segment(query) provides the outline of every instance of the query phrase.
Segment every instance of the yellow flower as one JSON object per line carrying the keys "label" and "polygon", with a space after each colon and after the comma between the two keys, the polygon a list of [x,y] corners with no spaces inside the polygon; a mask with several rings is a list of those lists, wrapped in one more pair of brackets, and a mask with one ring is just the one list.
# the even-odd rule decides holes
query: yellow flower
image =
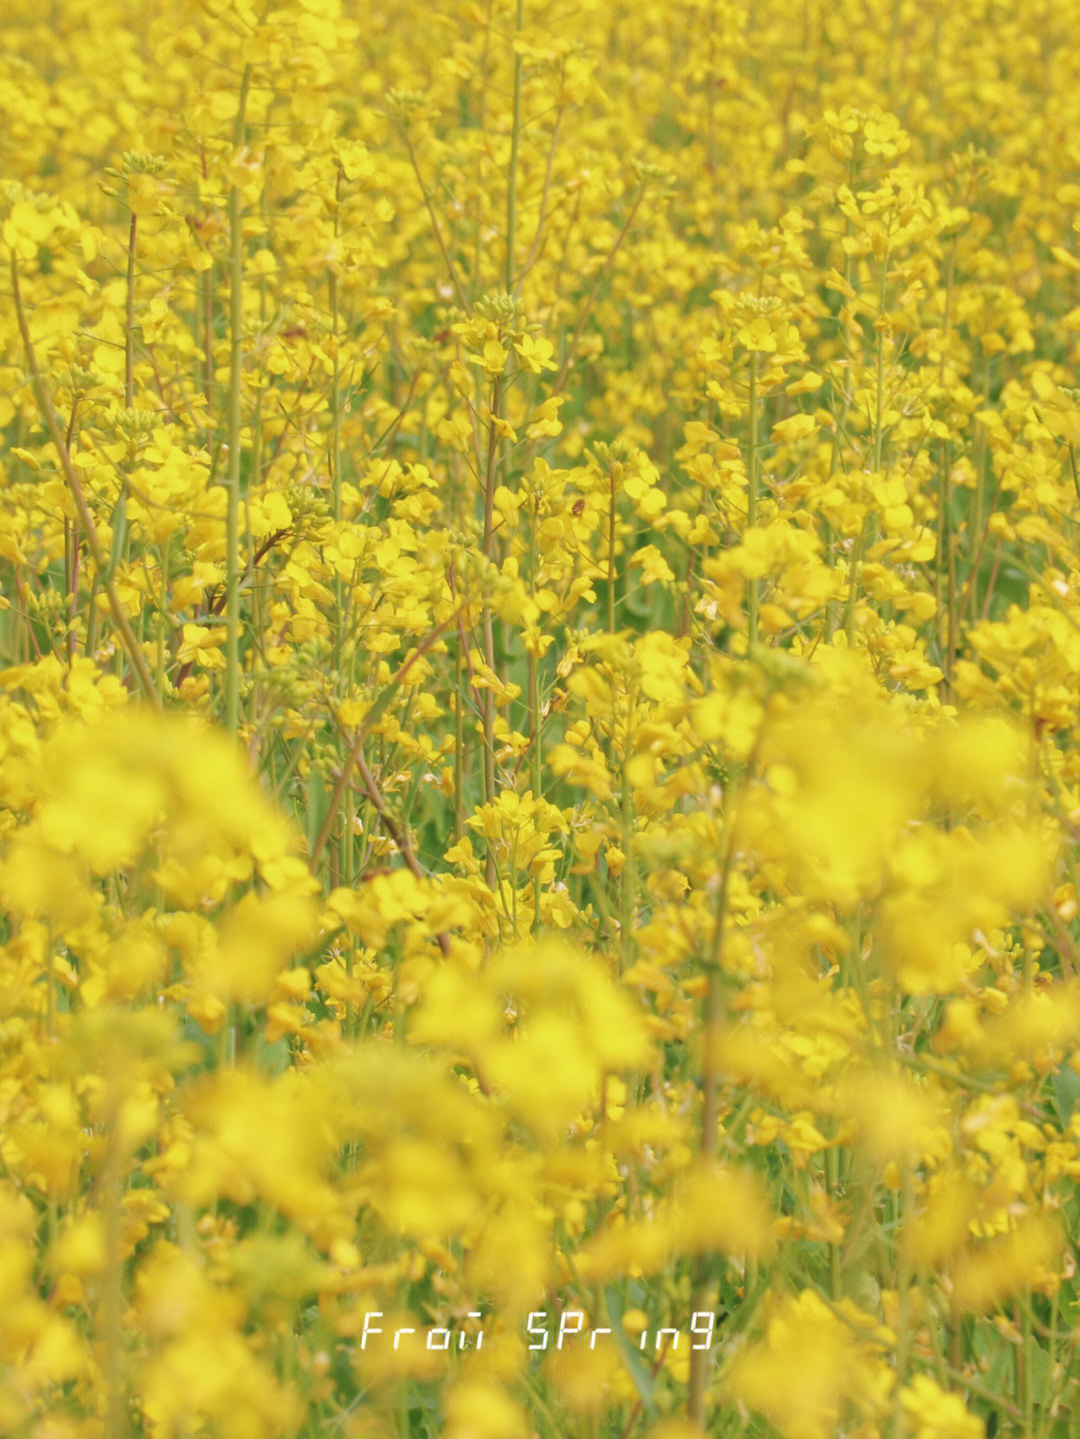
{"label": "yellow flower", "polygon": [[983,1439],[985,1428],[982,1420],[967,1411],[963,1400],[959,1395],[947,1393],[929,1376],[919,1374],[901,1391],[901,1405],[914,1426],[915,1439]]}
{"label": "yellow flower", "polygon": [[826,1439],[836,1433],[848,1404],[872,1414],[888,1376],[888,1367],[879,1353],[880,1345],[861,1337],[810,1290],[796,1296],[775,1297],[769,1307],[764,1336],[738,1351],[725,1374],[724,1393],[766,1417],[786,1439]]}
{"label": "yellow flower", "polygon": [[535,339],[526,333],[519,340],[515,340],[514,346],[524,366],[532,373],[539,373],[545,370],[554,370],[558,367],[552,358],[553,348],[550,342],[542,336]]}

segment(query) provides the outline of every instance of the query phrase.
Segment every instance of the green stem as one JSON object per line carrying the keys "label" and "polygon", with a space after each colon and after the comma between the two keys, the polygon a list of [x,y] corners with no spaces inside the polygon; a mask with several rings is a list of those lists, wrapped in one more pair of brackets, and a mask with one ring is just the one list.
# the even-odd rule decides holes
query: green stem
{"label": "green stem", "polygon": [[443,258],[448,275],[460,305],[467,315],[471,312],[471,306],[454,265],[437,219],[433,204],[423,178],[413,144],[406,125],[402,129],[411,165],[416,176],[431,220],[433,232]]}
{"label": "green stem", "polygon": [[130,411],[134,406],[134,289],[137,231],[137,215],[131,212],[127,258],[126,292],[125,339],[125,406]]}
{"label": "green stem", "polygon": [[159,695],[163,693],[165,683],[166,635],[168,624],[168,610],[171,574],[171,562],[173,542],[173,535],[166,539],[161,555],[158,623],[157,628],[157,645],[155,675],[155,683]]}
{"label": "green stem", "polygon": [[[749,386],[749,444],[747,466],[748,471],[747,532],[756,525],[759,492],[758,450],[759,436],[759,417],[757,357],[756,353],[751,356]],[[760,590],[758,578],[753,578],[749,581],[748,600],[749,607],[748,626],[748,642],[750,649],[758,643]]]}
{"label": "green stem", "polygon": [[463,654],[460,645],[455,652],[454,754],[454,781],[455,843],[460,843],[465,833],[464,788],[464,691],[465,679]]}
{"label": "green stem", "polygon": [[107,559],[104,554],[86,496],[73,463],[51,396],[45,384],[31,338],[19,282],[16,255],[12,251],[10,270],[17,322],[33,384],[51,439],[57,451],[66,480],[76,505],[96,572],[95,578],[102,581],[124,647],[143,693],[155,708],[160,708],[160,701],[148,663],[137,641],[119,597]]}
{"label": "green stem", "polygon": [[123,1383],[121,1322],[123,1313],[122,1266],[120,1255],[120,1168],[116,1135],[118,1117],[115,1106],[110,1116],[106,1155],[102,1173],[106,1266],[104,1279],[103,1316],[105,1332],[105,1384],[106,1388],[105,1439],[125,1439],[128,1431]]}
{"label": "green stem", "polygon": [[212,262],[210,266],[201,276],[201,281],[203,348],[204,392],[206,411],[206,440],[209,448],[214,429],[214,367],[213,354],[214,268]]}
{"label": "green stem", "polygon": [[352,770],[367,738],[384,713],[411,668],[431,647],[445,630],[459,621],[462,606],[428,633],[401,665],[378,696],[357,729],[348,753],[335,782],[323,823],[312,845],[309,863],[312,871],[316,873],[319,859],[333,829]]}
{"label": "green stem", "polygon": [[616,505],[617,489],[614,468],[609,471],[608,552],[608,591],[607,600],[608,622],[608,633],[614,635],[616,631],[616,603],[615,556],[617,510]]}
{"label": "green stem", "polygon": [[849,573],[848,593],[845,610],[845,633],[849,649],[853,646],[855,627],[855,611],[858,585],[868,532],[869,516],[866,516],[854,544]]}
{"label": "green stem", "polygon": [[[724,936],[727,921],[731,879],[736,853],[736,816],[742,787],[755,770],[764,728],[763,723],[755,739],[741,777],[733,782],[725,794],[721,840],[722,856],[720,877],[716,895],[711,943],[706,960],[707,985],[703,1031],[703,1052],[701,1082],[702,1112],[699,1146],[700,1154],[706,1158],[713,1156],[719,1117],[719,1087],[718,1040],[728,1001],[728,981],[722,965]],[[687,1419],[704,1430],[707,1351],[691,1350]],[[710,1280],[710,1264],[708,1255],[702,1255],[698,1263],[691,1301],[691,1312],[703,1310]]]}
{"label": "green stem", "polygon": [[[334,519],[341,522],[341,415],[340,392],[338,281],[335,270],[331,269],[329,273],[329,299],[331,319],[331,333],[333,350],[330,401],[331,432],[330,437],[330,463]],[[336,239],[339,233],[342,172],[339,166],[335,191],[334,234]]]}
{"label": "green stem", "polygon": [[600,289],[629,231],[644,197],[643,187],[638,192],[616,239],[596,277],[581,311],[573,334],[567,346],[559,369],[551,386],[551,395],[557,395],[561,393],[576,352],[578,342],[598,297]]}
{"label": "green stem", "polygon": [[[242,408],[243,272],[242,201],[240,186],[234,183],[229,195],[230,251],[230,381],[228,411],[228,468],[226,484],[226,556],[225,729],[235,735],[239,726],[239,679],[240,585],[239,528]],[[238,150],[244,139],[246,102],[250,83],[251,67],[249,63],[243,71],[233,143]]]}
{"label": "green stem", "polygon": [[[508,176],[507,199],[505,281],[504,289],[508,295],[514,292],[515,267],[515,242],[517,199],[517,175],[522,95],[522,55],[516,47],[514,53],[513,108],[511,147]],[[517,0],[515,23],[515,40],[523,28],[524,14],[524,0]]]}
{"label": "green stem", "polygon": [[628,694],[624,742],[620,804],[620,841],[624,856],[620,890],[620,945],[619,974],[626,973],[630,967],[633,941],[633,925],[636,906],[637,873],[635,857],[633,853],[634,839],[633,791],[628,776],[628,767],[632,752],[632,729],[631,722],[634,700],[632,694]]}
{"label": "green stem", "polygon": [[[892,1423],[892,1439],[903,1439],[907,1427],[902,1402],[903,1389],[907,1382],[913,1342],[911,1315],[912,1274],[910,1262],[905,1258],[900,1258],[896,1268],[896,1288],[898,1300],[897,1335],[895,1354],[895,1395]],[[907,1221],[911,1213],[914,1190],[914,1175],[910,1168],[904,1176],[901,1213],[903,1221]]]}
{"label": "green stem", "polygon": [[[489,599],[485,596],[482,613],[485,664],[489,672],[489,681],[483,692],[484,784],[484,802],[489,805],[495,802],[495,754],[494,745],[495,693],[493,686],[496,660],[495,656],[493,615]],[[483,555],[489,564],[493,564],[494,500],[498,467],[498,422],[501,418],[502,400],[502,377],[496,376],[492,383],[487,459],[484,484],[484,512]],[[495,884],[494,841],[488,843],[486,859],[486,877],[489,888]]]}

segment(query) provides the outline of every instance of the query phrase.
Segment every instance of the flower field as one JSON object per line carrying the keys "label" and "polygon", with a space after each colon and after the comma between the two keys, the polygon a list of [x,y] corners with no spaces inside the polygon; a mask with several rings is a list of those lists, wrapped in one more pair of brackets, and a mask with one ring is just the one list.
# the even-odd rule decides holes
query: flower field
{"label": "flower field", "polygon": [[398,0],[6,0],[0,73],[0,1428],[3,1439],[974,1439],[1080,1436],[1080,748],[1080,2],[982,0]]}

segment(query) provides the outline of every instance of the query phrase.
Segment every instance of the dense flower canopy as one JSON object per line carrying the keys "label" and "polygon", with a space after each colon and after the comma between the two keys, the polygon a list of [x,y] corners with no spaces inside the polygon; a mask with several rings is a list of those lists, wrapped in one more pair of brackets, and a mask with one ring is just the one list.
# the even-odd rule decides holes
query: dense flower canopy
{"label": "dense flower canopy", "polygon": [[1077,1429],[1075,1226],[1080,1218],[1080,908],[1080,56],[1078,0],[637,0],[360,4],[353,0],[7,0],[0,94],[0,1432],[35,1439],[503,1438],[1057,1435]]}

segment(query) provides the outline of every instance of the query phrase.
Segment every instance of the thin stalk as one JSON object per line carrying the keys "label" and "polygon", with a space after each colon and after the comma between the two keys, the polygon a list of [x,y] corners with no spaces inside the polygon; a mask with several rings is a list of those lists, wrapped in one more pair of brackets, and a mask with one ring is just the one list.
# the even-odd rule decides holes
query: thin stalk
{"label": "thin stalk", "polygon": [[[329,273],[329,297],[333,356],[330,397],[330,462],[334,519],[341,522],[341,420],[339,342],[339,303],[337,274],[332,268]],[[340,198],[343,173],[339,165],[335,191],[334,236],[338,237],[340,221]]]}
{"label": "thin stalk", "polygon": [[[895,1349],[895,1368],[896,1372],[895,1395],[891,1431],[893,1439],[903,1439],[907,1426],[902,1401],[903,1389],[907,1382],[913,1342],[911,1307],[912,1277],[910,1263],[905,1259],[900,1259],[895,1283],[898,1297],[897,1339]],[[904,1201],[902,1211],[905,1218],[911,1213],[913,1190],[913,1178],[910,1169],[905,1176],[903,1195]]]}
{"label": "thin stalk", "polygon": [[214,427],[213,416],[214,373],[213,356],[213,278],[214,270],[212,264],[200,277],[202,304],[204,394],[206,411],[206,437],[208,448]]}
{"label": "thin stalk", "polygon": [[[1051,1308],[1047,1347],[1047,1368],[1053,1383],[1057,1362],[1056,1348],[1058,1340],[1058,1326],[1059,1288],[1055,1286],[1050,1295],[1050,1304]],[[1044,1406],[1041,1419],[1039,1432],[1040,1436],[1048,1433],[1050,1422],[1050,1406]]]}
{"label": "thin stalk", "polygon": [[[540,702],[539,661],[537,654],[530,647],[527,662],[527,691],[531,788],[534,798],[538,803],[542,796],[543,774],[541,741],[543,724]],[[537,531],[539,519],[539,499],[534,493],[529,526],[528,559],[528,583],[535,589],[539,558]],[[539,930],[542,887],[538,873],[534,878],[532,932]]]}
{"label": "thin stalk", "polygon": [[848,591],[845,612],[845,633],[849,649],[853,645],[855,629],[855,610],[859,576],[866,545],[869,523],[868,514],[864,519],[858,536],[855,541],[850,565]]}
{"label": "thin stalk", "polygon": [[[389,811],[375,779],[362,753],[358,753],[356,763],[365,791],[382,824],[389,834],[406,865],[415,878],[422,880],[427,877],[414,852],[408,835]],[[450,952],[450,942],[447,934],[439,930],[435,936],[443,955],[448,956]]]}
{"label": "thin stalk", "polygon": [[1016,1350],[1018,1389],[1022,1398],[1026,1434],[1034,1435],[1034,1400],[1033,1367],[1031,1359],[1033,1349],[1039,1347],[1035,1343],[1032,1330],[1031,1291],[1029,1287],[1023,1294],[1024,1304],[1016,1306],[1021,1310],[1021,1329],[1023,1340]]}
{"label": "thin stalk", "polygon": [[620,841],[624,856],[620,890],[620,936],[619,973],[624,974],[629,970],[632,958],[633,926],[637,897],[637,867],[634,846],[633,790],[628,777],[628,766],[632,751],[632,727],[633,695],[628,693],[620,800]]}
{"label": "thin stalk", "polygon": [[580,314],[576,328],[568,344],[562,361],[551,387],[552,396],[561,394],[580,337],[597,299],[601,285],[606,277],[628,233],[644,197],[643,187],[638,192],[619,233],[598,273]]}
{"label": "thin stalk", "polygon": [[[516,47],[514,51],[512,128],[507,193],[505,281],[504,288],[507,294],[514,293],[515,267],[515,244],[517,205],[517,176],[522,97],[522,55]],[[522,32],[524,20],[524,0],[517,0],[515,23],[515,39]]]}
{"label": "thin stalk", "polygon": [[140,686],[153,707],[160,708],[160,701],[148,663],[136,639],[114,583],[112,572],[102,547],[88,502],[72,460],[51,396],[45,384],[31,339],[19,282],[16,258],[13,250],[10,269],[17,322],[33,384],[51,439],[58,453],[65,478],[76,505],[98,579],[103,584],[124,649],[128,655]]}
{"label": "thin stalk", "polygon": [[529,253],[520,272],[517,274],[514,293],[520,295],[525,279],[532,269],[540,253],[543,243],[555,156],[557,149],[559,133],[564,111],[560,108],[554,122],[546,163],[544,180],[537,222],[533,240]]}
{"label": "thin stalk", "polygon": [[[855,624],[855,610],[859,579],[866,545],[870,536],[871,512],[868,508],[853,549],[845,614],[845,632],[849,647],[853,645]],[[884,334],[880,328],[877,332],[875,353],[876,387],[873,441],[873,468],[875,475],[880,473],[883,461],[884,445],[883,417],[884,413]],[[878,318],[884,315],[888,273],[887,250],[882,265],[878,299]]]}
{"label": "thin stalk", "polygon": [[412,141],[406,124],[402,129],[411,165],[417,178],[431,220],[433,231],[447,270],[448,275],[459,302],[466,314],[471,313],[471,307],[451,257],[440,228],[428,189],[424,182]]}
{"label": "thin stalk", "polygon": [[[211,263],[199,277],[198,293],[201,300],[201,314],[196,321],[202,325],[203,367],[203,380],[206,411],[206,442],[209,449],[214,426],[213,422],[214,404],[213,323],[213,285],[214,267],[211,255]],[[204,145],[200,154],[202,181],[207,183],[209,172]]]}
{"label": "thin stalk", "polygon": [[[470,295],[474,296],[481,287],[481,272],[484,225],[484,205],[486,194],[483,182],[483,151],[477,149],[475,222],[472,270],[470,278]],[[486,125],[487,95],[490,81],[489,60],[493,22],[494,0],[488,0],[484,29],[484,42],[479,66],[480,92],[476,116],[476,128],[478,133],[484,133]]]}
{"label": "thin stalk", "polygon": [[130,410],[134,407],[134,308],[135,270],[137,235],[137,216],[133,211],[130,218],[129,237],[127,257],[125,335],[125,407]]}
{"label": "thin stalk", "polygon": [[[832,1200],[837,1200],[840,1192],[839,1163],[839,1154],[837,1146],[834,1142],[826,1149],[824,1157],[827,1192]],[[841,1281],[841,1258],[839,1244],[829,1243],[829,1288],[830,1298],[838,1304],[842,1296]]]}
{"label": "thin stalk", "polygon": [[436,642],[444,631],[459,620],[463,605],[429,632],[397,670],[378,697],[357,729],[348,754],[336,779],[322,826],[313,843],[310,858],[310,867],[313,873],[317,871],[319,859],[333,829],[352,770],[372,729],[384,713],[396,691],[412,667]]}
{"label": "thin stalk", "polygon": [[616,501],[617,497],[617,486],[613,466],[609,471],[608,552],[608,588],[607,605],[609,634],[614,635],[616,631],[615,553],[617,513]]}
{"label": "thin stalk", "polygon": [[[495,673],[494,625],[490,602],[486,594],[482,610],[482,624],[484,644],[484,660],[491,676],[483,693],[484,779],[484,802],[489,805],[495,802],[495,764],[494,731],[496,699],[492,683]],[[491,407],[484,485],[484,513],[483,554],[488,563],[493,563],[494,499],[498,468],[498,422],[502,416],[502,378],[498,375],[492,380]],[[493,840],[487,845],[486,878],[489,888],[495,884],[495,857]]]}
{"label": "thin stalk", "polygon": [[[79,575],[80,549],[80,539],[77,527],[65,515],[64,524],[65,552],[65,591],[67,610],[67,624],[66,647],[69,669],[73,661],[75,652],[75,629],[77,608],[76,604]],[[78,402],[78,394],[74,394],[72,402],[72,407],[65,439],[69,454],[74,440]]]}
{"label": "thin stalk", "polygon": [[104,1366],[106,1409],[104,1417],[104,1439],[126,1439],[128,1432],[124,1389],[122,1356],[123,1278],[121,1252],[121,1168],[117,1137],[118,1105],[114,1102],[110,1108],[105,1156],[101,1176],[106,1264],[103,1286]]}
{"label": "thin stalk", "polygon": [[[747,530],[751,530],[756,524],[759,492],[758,450],[759,438],[759,422],[757,355],[755,351],[751,356],[749,386],[749,434],[747,468],[748,473]],[[748,597],[748,644],[752,649],[758,640],[760,591],[758,578],[753,578],[749,580]]]}
{"label": "thin stalk", "polygon": [[[725,795],[721,843],[723,857],[716,896],[711,946],[706,958],[707,984],[703,1033],[703,1052],[701,1081],[702,1111],[699,1150],[703,1157],[711,1157],[714,1152],[719,1115],[719,1091],[718,1036],[727,1006],[728,984],[722,965],[724,937],[729,906],[730,887],[736,852],[735,834],[738,802],[742,787],[755,771],[758,751],[765,731],[763,723],[759,729],[742,775]],[[704,1430],[707,1351],[691,1350],[687,1419]],[[691,1297],[691,1312],[703,1310],[710,1280],[709,1256],[701,1255]]]}
{"label": "thin stalk", "polygon": [[454,753],[454,783],[455,843],[460,843],[465,833],[464,792],[464,714],[463,710],[464,660],[462,648],[459,644],[455,654]]}
{"label": "thin stalk", "polygon": [[78,533],[71,521],[65,515],[64,524],[65,558],[65,592],[67,612],[67,630],[66,641],[67,657],[69,668],[74,658],[76,639],[75,629],[76,611],[76,598],[78,579],[79,546]]}
{"label": "thin stalk", "polygon": [[[704,1037],[702,1085],[702,1120],[698,1147],[703,1156],[712,1156],[719,1112],[718,1093],[717,1038],[725,1008],[726,987],[721,966],[723,939],[728,907],[730,882],[734,853],[729,816],[725,816],[724,856],[715,908],[712,950],[709,961]],[[704,1428],[705,1412],[706,1355],[705,1351],[691,1350],[687,1417],[690,1423]],[[692,1312],[702,1309],[709,1278],[708,1256],[702,1256],[699,1262],[691,1305]]]}
{"label": "thin stalk", "polygon": [[995,550],[981,613],[981,618],[984,622],[989,616],[1002,558],[1002,543],[999,537]]}
{"label": "thin stalk", "polygon": [[[336,523],[340,523],[342,516],[341,461],[342,396],[341,391],[339,290],[337,272],[331,266],[328,277],[332,366],[329,400],[330,427],[328,457],[332,491],[332,511]],[[333,669],[340,672],[348,627],[352,593],[347,594],[342,576],[336,573],[333,580],[334,610]],[[340,231],[341,196],[344,173],[340,165],[337,169],[334,200],[334,234],[336,240]],[[349,825],[343,825],[340,838],[341,848],[340,860],[343,870],[349,863],[345,847],[351,848],[352,840]]]}
{"label": "thin stalk", "polygon": [[[534,799],[539,802],[542,792],[541,731],[538,664],[536,656],[529,652],[527,664],[527,679],[529,720],[531,787]],[[533,885],[534,896],[532,931],[536,932],[540,922],[540,903],[542,888],[540,877],[536,874]]]}
{"label": "thin stalk", "polygon": [[956,540],[951,517],[952,487],[947,443],[943,441],[942,473],[943,537],[945,548],[945,569],[947,604],[947,627],[944,675],[945,693],[950,697],[959,639],[959,631],[957,597]]}
{"label": "thin stalk", "polygon": [[[242,406],[243,251],[242,236],[242,198],[239,184],[233,184],[229,196],[230,250],[230,378],[228,410],[228,467],[226,488],[226,554],[225,729],[235,735],[239,724],[239,677],[240,587],[239,530]],[[244,138],[246,105],[252,68],[249,63],[243,71],[233,145],[239,150]]]}
{"label": "thin stalk", "polygon": [[155,683],[159,695],[163,693],[165,680],[166,642],[166,633],[168,622],[168,604],[170,587],[173,538],[171,534],[166,540],[161,553],[156,646]]}

